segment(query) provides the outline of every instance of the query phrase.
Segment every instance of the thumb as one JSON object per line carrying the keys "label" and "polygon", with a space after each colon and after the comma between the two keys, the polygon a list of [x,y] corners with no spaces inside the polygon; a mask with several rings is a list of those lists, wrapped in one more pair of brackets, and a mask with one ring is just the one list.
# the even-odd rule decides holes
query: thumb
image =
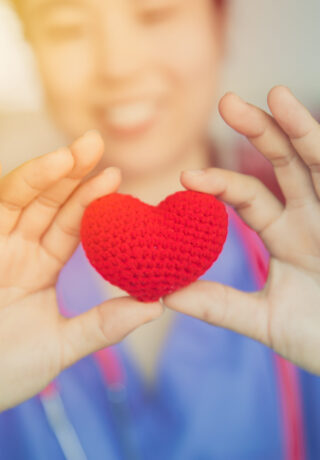
{"label": "thumb", "polygon": [[213,325],[229,329],[259,341],[266,345],[270,342],[268,338],[268,317],[267,302],[265,302],[262,291],[250,293],[240,291],[222,284],[214,282],[199,280],[182,289],[163,297],[163,302],[167,307],[205,321]]}
{"label": "thumb", "polygon": [[64,318],[60,326],[61,350],[61,370],[65,369],[82,358],[98,350],[119,342],[127,335],[139,326],[158,318],[162,315],[164,308],[160,302],[147,303],[138,301],[128,296],[118,298],[109,300],[93,308],[82,314],[72,318]]}

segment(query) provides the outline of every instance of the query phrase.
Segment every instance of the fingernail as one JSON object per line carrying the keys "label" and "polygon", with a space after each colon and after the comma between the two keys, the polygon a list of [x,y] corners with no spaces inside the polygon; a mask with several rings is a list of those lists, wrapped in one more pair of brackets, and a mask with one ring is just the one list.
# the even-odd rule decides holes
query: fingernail
{"label": "fingernail", "polygon": [[203,175],[205,172],[204,168],[203,170],[193,170],[183,171],[183,173],[191,176],[196,176]]}

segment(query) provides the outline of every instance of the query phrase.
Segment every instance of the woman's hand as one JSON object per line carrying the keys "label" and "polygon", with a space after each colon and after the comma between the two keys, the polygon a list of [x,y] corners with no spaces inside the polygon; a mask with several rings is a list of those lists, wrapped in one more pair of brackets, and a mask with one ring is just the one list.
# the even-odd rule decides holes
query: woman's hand
{"label": "woman's hand", "polygon": [[109,168],[85,182],[81,181],[98,163],[103,153],[103,141],[97,132],[89,132],[70,146],[27,162],[0,180],[0,411],[12,407],[36,394],[64,369],[88,354],[119,341],[136,327],[161,315],[163,308],[159,302],[148,304],[139,302],[130,297],[123,297],[108,301],[74,318],[65,318],[59,313],[55,286],[60,272],[79,244],[79,229],[84,209],[95,199],[116,191],[121,181],[119,169]]}
{"label": "woman's hand", "polygon": [[271,162],[285,198],[285,205],[278,201],[261,182],[252,177],[229,171],[212,168],[205,171],[203,175],[182,174],[181,182],[186,188],[213,194],[233,206],[246,223],[259,234],[270,254],[270,264],[267,282],[261,291],[248,294],[220,284],[206,281],[198,281],[163,298],[168,307],[204,320],[215,325],[231,329],[259,341],[275,350],[279,354],[312,373],[320,375],[320,139],[320,126],[303,105],[283,86],[276,86],[268,93],[268,104],[273,117],[255,106],[244,103],[236,94],[228,93],[220,100],[219,110],[224,120],[237,131],[245,135],[254,146]]}

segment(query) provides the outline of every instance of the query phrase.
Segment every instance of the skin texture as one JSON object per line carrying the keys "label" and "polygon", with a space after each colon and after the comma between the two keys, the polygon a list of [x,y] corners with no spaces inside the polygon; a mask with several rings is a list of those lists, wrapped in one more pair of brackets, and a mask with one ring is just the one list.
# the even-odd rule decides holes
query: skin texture
{"label": "skin texture", "polygon": [[[267,96],[272,116],[249,104],[245,105],[233,93],[227,93],[219,102],[219,112],[229,126],[246,136],[273,164],[286,200],[285,208],[255,179],[232,172],[209,167],[206,131],[215,96],[224,47],[225,15],[206,0],[162,0],[129,2],[125,0],[94,0],[71,6],[63,2],[64,11],[43,9],[45,0],[28,0],[21,4],[26,32],[35,52],[52,116],[73,142],[68,146],[25,163],[0,180],[0,411],[11,407],[33,396],[64,369],[88,354],[118,341],[139,326],[162,315],[163,307],[160,303],[144,304],[126,296],[108,301],[71,320],[59,314],[55,287],[60,271],[79,244],[79,228],[84,209],[94,199],[115,191],[130,192],[151,204],[179,189],[188,188],[212,193],[234,206],[245,221],[260,234],[272,257],[268,281],[262,292],[248,295],[214,283],[198,282],[163,299],[166,306],[200,318],[211,323],[238,331],[264,343],[309,371],[320,374],[319,358],[320,320],[319,190],[319,126],[306,109],[282,86],[274,87]],[[114,105],[127,104],[132,99],[157,105],[152,123],[130,129],[113,130],[109,122],[101,126],[96,114],[96,106],[109,113]],[[181,171],[193,168],[206,170],[201,176],[180,175]],[[101,132],[82,133],[93,127],[99,127]],[[150,12],[150,3],[156,11]]]}
{"label": "skin texture", "polygon": [[165,304],[171,308],[202,319],[213,324],[231,329],[263,343],[294,363],[315,374],[320,375],[320,360],[318,351],[320,344],[320,153],[320,126],[307,110],[292,94],[288,88],[278,85],[268,93],[268,104],[273,117],[253,105],[244,103],[236,94],[228,93],[221,99],[219,106],[220,114],[228,124],[241,133],[247,136],[249,140],[272,164],[286,201],[284,206],[257,179],[229,171],[210,168],[199,175],[183,173],[181,179],[186,188],[211,193],[233,206],[248,225],[260,235],[271,256],[268,278],[262,291],[249,294],[212,282],[199,281],[164,298]]}
{"label": "skin texture", "polygon": [[[121,179],[120,171],[113,167],[82,183],[81,179],[92,169],[102,155],[103,143],[98,132],[91,132],[76,141],[70,146],[32,160],[14,170],[0,181],[0,329],[0,361],[2,369],[0,383],[0,411],[11,407],[36,394],[64,369],[88,354],[122,340],[133,329],[160,316],[164,309],[159,302],[143,304],[128,296],[107,301],[74,318],[65,318],[59,312],[55,287],[59,273],[78,245],[80,221],[86,206],[96,198],[116,191]],[[89,149],[91,156],[86,155]]]}
{"label": "skin texture", "polygon": [[[157,181],[161,183],[163,174],[175,173],[175,188],[181,167],[187,162],[201,164],[208,162],[207,152],[202,146],[207,140],[207,126],[212,109],[216,103],[215,96],[223,55],[223,41],[225,16],[214,8],[213,0],[117,0],[93,0],[79,1],[72,4],[65,2],[56,3],[54,8],[45,7],[45,0],[28,0],[21,4],[26,33],[35,53],[49,108],[55,121],[72,140],[93,127],[99,129],[105,143],[105,153],[99,167],[111,164],[121,168],[124,187],[130,187],[137,192],[138,184]],[[151,103],[156,108],[149,127],[136,132],[120,131],[110,124],[101,121],[104,113],[129,102]]]}
{"label": "skin texture", "polygon": [[[67,147],[22,165],[0,180],[0,365],[2,372],[0,383],[0,411],[11,407],[36,394],[64,369],[86,355],[119,341],[138,326],[162,315],[162,303],[144,304],[126,296],[108,301],[73,319],[64,318],[59,313],[55,287],[60,271],[79,244],[79,228],[84,209],[94,199],[114,191],[131,192],[152,203],[181,187],[178,176],[183,168],[208,166],[209,158],[206,143],[206,129],[212,106],[222,51],[222,24],[218,27],[218,13],[210,0],[163,0],[155,1],[99,0],[72,2],[53,2],[50,8],[46,0],[28,0],[21,3],[20,13],[25,27],[26,36],[34,49],[49,109],[55,121],[73,142]],[[128,129],[116,129],[108,123],[101,125],[97,110],[109,111],[132,103],[156,105],[151,122]],[[93,127],[101,131],[82,134]],[[107,167],[108,175],[99,175]],[[189,46],[189,53],[184,52],[185,46]]]}

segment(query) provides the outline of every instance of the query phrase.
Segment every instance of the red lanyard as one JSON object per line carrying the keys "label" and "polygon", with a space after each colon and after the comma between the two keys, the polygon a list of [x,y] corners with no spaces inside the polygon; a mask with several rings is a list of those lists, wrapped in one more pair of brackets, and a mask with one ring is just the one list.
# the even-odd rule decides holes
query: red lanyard
{"label": "red lanyard", "polygon": [[[301,396],[297,371],[296,367],[291,363],[274,352],[274,362],[280,395],[283,426],[285,453],[284,460],[306,460],[306,452],[304,436],[304,425],[303,421]],[[269,256],[263,244],[256,234],[240,219],[232,208],[228,208],[229,215],[233,220],[238,230],[239,235],[244,243],[251,267],[256,279],[258,289],[261,289],[265,283],[268,274]]]}

